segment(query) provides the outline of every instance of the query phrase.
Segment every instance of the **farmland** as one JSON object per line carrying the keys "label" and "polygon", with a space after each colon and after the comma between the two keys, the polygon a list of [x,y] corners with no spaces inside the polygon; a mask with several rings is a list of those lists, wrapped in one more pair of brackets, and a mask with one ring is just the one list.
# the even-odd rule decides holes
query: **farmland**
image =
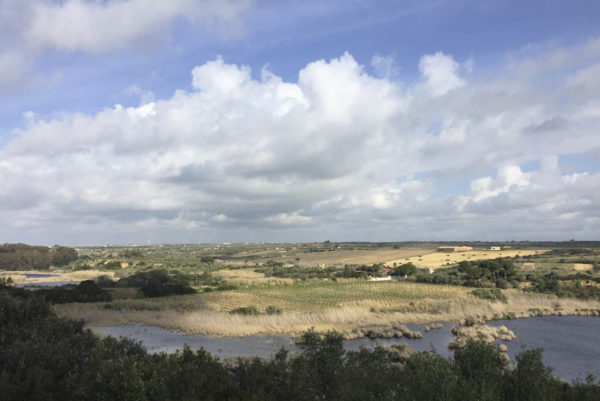
{"label": "farmland", "polygon": [[[427,255],[435,252],[435,248],[426,248],[406,248],[396,249],[390,248],[384,249],[362,250],[337,250],[322,252],[299,253],[295,255],[292,261],[297,261],[300,265],[309,266],[323,265],[327,266],[339,264],[364,264],[385,263],[391,261],[407,258],[417,257],[423,255]],[[280,257],[275,260],[282,262],[290,260],[290,257]]]}
{"label": "farmland", "polygon": [[422,268],[437,268],[458,263],[464,260],[470,261],[500,258],[509,258],[530,256],[544,253],[547,250],[535,249],[529,250],[504,250],[500,251],[482,250],[472,250],[464,252],[453,252],[449,253],[443,252],[425,252],[420,255],[403,258],[386,262],[387,267],[395,264],[412,263],[416,266]]}

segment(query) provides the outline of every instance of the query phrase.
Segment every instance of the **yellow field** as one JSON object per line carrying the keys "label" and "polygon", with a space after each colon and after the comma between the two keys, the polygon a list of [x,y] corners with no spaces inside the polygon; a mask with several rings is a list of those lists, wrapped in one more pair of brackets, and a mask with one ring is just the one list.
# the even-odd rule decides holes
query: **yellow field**
{"label": "yellow field", "polygon": [[[403,248],[399,249],[387,248],[388,249],[366,250],[346,250],[322,252],[300,253],[293,256],[295,257],[280,257],[275,260],[282,262],[291,261],[306,266],[312,266],[323,265],[328,266],[336,264],[365,264],[384,263],[404,258],[415,257],[421,255],[426,255],[436,251],[434,248]],[[299,262],[295,262],[294,258],[300,258]]]}
{"label": "yellow field", "polygon": [[395,263],[399,265],[410,262],[416,266],[422,268],[438,268],[449,264],[452,265],[464,260],[470,261],[477,260],[493,259],[503,257],[509,257],[535,255],[547,252],[547,250],[504,250],[500,251],[480,250],[473,250],[464,252],[452,252],[448,253],[442,252],[433,252],[417,256],[408,257],[386,262],[386,266],[391,266]]}

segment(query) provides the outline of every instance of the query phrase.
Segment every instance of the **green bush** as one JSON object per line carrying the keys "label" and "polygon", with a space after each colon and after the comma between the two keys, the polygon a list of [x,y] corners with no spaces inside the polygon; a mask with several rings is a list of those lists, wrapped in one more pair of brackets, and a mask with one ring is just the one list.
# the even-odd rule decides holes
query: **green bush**
{"label": "green bush", "polygon": [[249,305],[251,306],[237,308],[230,311],[231,314],[252,315],[259,315],[260,313],[256,306],[252,305]]}
{"label": "green bush", "polygon": [[284,310],[280,307],[275,305],[268,305],[265,310],[266,314],[270,315],[277,314],[281,314],[283,311]]}
{"label": "green bush", "polygon": [[477,297],[482,299],[487,300],[494,302],[499,301],[507,304],[507,297],[503,294],[501,290],[497,288],[479,288],[469,292],[473,295]]}
{"label": "green bush", "polygon": [[179,272],[168,273],[164,270],[152,270],[145,272],[140,272],[125,278],[121,278],[117,284],[120,287],[128,287],[139,288],[142,294],[147,297],[157,297],[170,295],[195,293],[195,290],[189,286],[189,277]]}

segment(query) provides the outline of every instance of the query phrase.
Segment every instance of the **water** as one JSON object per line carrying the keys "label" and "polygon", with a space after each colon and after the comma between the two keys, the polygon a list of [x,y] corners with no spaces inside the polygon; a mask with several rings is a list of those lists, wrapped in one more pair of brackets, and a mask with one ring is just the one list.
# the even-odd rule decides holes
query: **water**
{"label": "water", "polygon": [[35,273],[26,273],[25,275],[26,279],[44,278],[51,277],[56,277],[59,275],[55,274],[51,274]]}
{"label": "water", "polygon": [[596,317],[574,316],[548,316],[544,317],[534,317],[525,319],[503,320],[487,323],[491,326],[499,326],[504,325],[513,331],[518,337],[514,340],[506,343],[511,361],[516,362],[515,356],[522,350],[543,347],[543,359],[545,364],[554,368],[554,375],[570,380],[583,379],[590,373],[600,379],[600,318]]}
{"label": "water", "polygon": [[259,356],[265,358],[271,358],[282,346],[293,352],[299,352],[300,348],[296,345],[289,335],[273,335],[238,337],[217,337],[199,334],[187,335],[153,326],[135,325],[100,327],[93,328],[98,332],[118,337],[127,337],[141,342],[144,347],[151,353],[165,352],[170,353],[182,348],[186,344],[193,349],[203,348],[212,354],[221,358],[244,356]]}
{"label": "water", "polygon": [[[555,375],[571,381],[578,378],[583,379],[590,373],[600,378],[600,318],[576,316],[549,316],[522,319],[493,321],[488,324],[494,326],[505,325],[515,333],[517,338],[510,342],[498,341],[507,345],[511,363],[516,361],[516,355],[524,349],[544,347],[544,363],[553,368]],[[188,335],[152,326],[136,325],[97,327],[98,331],[115,336],[129,337],[138,341],[151,353],[166,352],[173,352],[187,344],[193,349],[203,348],[212,354],[221,358],[244,356],[257,356],[270,359],[282,346],[292,352],[300,352],[301,348],[297,346],[289,335],[275,335],[236,337],[217,337],[205,335]],[[387,346],[400,343],[407,344],[419,351],[434,351],[445,357],[451,357],[452,353],[446,346],[452,338],[451,330],[455,323],[444,323],[443,328],[424,332],[422,325],[406,325],[412,330],[419,330],[424,334],[422,339],[393,338],[372,340],[365,338],[344,341],[346,350],[358,350],[360,346],[373,347],[377,344]]]}
{"label": "water", "polygon": [[[141,341],[142,345],[151,353],[165,352],[170,353],[182,348],[186,344],[193,349],[203,348],[212,354],[222,358],[240,356],[258,356],[264,358],[271,358],[282,346],[292,352],[300,352],[301,350],[289,335],[273,335],[238,337],[218,337],[199,334],[187,335],[153,326],[135,325],[95,327],[98,332],[119,337],[126,337]],[[366,338],[347,340],[344,343],[346,350],[357,350],[362,346],[373,348],[378,344],[385,346],[402,343],[407,344],[419,351],[431,351],[433,346],[439,354],[447,357],[451,355],[447,348],[447,344],[452,338],[451,329],[454,325],[449,323],[440,329],[435,329],[425,334],[422,326],[412,325],[406,325],[412,330],[420,330],[423,334],[423,339],[394,338],[373,340]]]}
{"label": "water", "polygon": [[53,287],[67,285],[76,285],[80,283],[79,281],[57,281],[55,282],[39,282],[20,284],[15,285],[15,287],[22,288],[32,289],[44,287]]}

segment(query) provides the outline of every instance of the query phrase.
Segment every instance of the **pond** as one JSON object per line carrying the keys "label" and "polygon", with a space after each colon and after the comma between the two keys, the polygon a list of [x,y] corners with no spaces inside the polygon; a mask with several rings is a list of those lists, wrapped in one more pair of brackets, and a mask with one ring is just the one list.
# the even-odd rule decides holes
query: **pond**
{"label": "pond", "polygon": [[22,288],[33,289],[45,287],[54,287],[66,285],[76,285],[80,283],[80,281],[57,281],[55,282],[39,282],[20,284],[15,285],[15,287]]}
{"label": "pond", "polygon": [[[135,324],[132,325],[93,327],[94,331],[118,337],[127,337],[141,342],[144,347],[151,353],[165,352],[170,353],[182,348],[186,343],[193,349],[203,348],[212,354],[222,358],[240,356],[258,356],[264,358],[271,358],[282,346],[292,352],[300,352],[301,350],[289,335],[260,335],[241,337],[221,337],[199,334],[187,335],[153,326]],[[448,323],[441,329],[436,329],[424,334],[422,326],[412,325],[406,325],[412,330],[421,330],[424,335],[421,340],[404,338],[381,339],[373,340],[366,338],[353,339],[345,341],[345,349],[350,350],[358,350],[361,346],[374,347],[378,344],[385,346],[400,343],[408,344],[416,350],[430,351],[434,347],[439,354],[448,357],[450,353],[447,348],[447,344],[452,338],[451,329],[454,324]]]}
{"label": "pond", "polygon": [[59,275],[55,274],[36,273],[26,273],[25,275],[26,279],[44,278],[51,277],[56,277]]}
{"label": "pond", "polygon": [[510,329],[516,334],[517,338],[508,344],[508,353],[512,362],[516,361],[515,356],[525,348],[529,349],[542,347],[544,349],[543,358],[545,364],[554,368],[554,375],[571,380],[578,378],[585,379],[588,373],[600,378],[600,318],[596,317],[574,316],[546,316],[521,319],[495,321],[488,323],[491,327],[504,325]]}
{"label": "pond", "polygon": [[[544,362],[554,369],[554,374],[568,380],[584,379],[588,373],[600,378],[600,318],[577,316],[548,316],[522,319],[493,321],[488,323],[491,327],[505,325],[516,334],[517,338],[511,342],[505,342],[512,363],[516,361],[515,356],[524,349],[544,347]],[[221,358],[241,356],[259,356],[265,358],[271,358],[282,346],[293,352],[300,352],[301,348],[297,346],[289,335],[269,335],[238,337],[218,337],[198,334],[194,335],[187,335],[153,326],[136,325],[93,327],[96,332],[121,337],[128,337],[138,341],[151,353],[166,352],[173,352],[187,344],[193,349],[203,348],[212,354]],[[365,338],[345,340],[345,348],[349,350],[358,350],[360,346],[373,347],[378,344],[385,346],[400,343],[407,344],[419,351],[429,351],[433,349],[444,357],[452,357],[452,351],[448,350],[447,345],[452,338],[451,330],[455,323],[446,322],[442,328],[425,332],[421,325],[406,325],[412,330],[417,330],[423,333],[423,339],[394,338],[373,340]]]}

